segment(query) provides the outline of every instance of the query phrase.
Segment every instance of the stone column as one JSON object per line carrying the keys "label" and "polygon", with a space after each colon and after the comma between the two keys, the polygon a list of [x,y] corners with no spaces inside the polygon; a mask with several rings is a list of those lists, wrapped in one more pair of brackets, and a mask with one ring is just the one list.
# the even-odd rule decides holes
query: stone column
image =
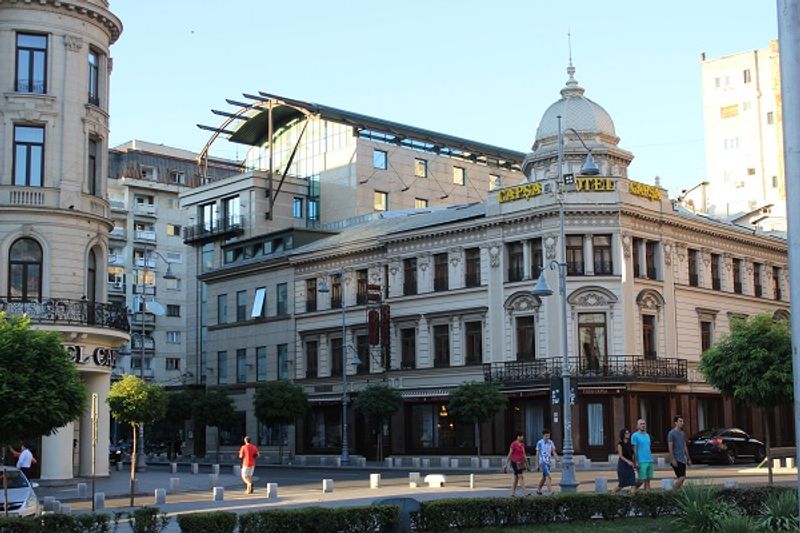
{"label": "stone column", "polygon": [[531,279],[531,268],[532,270],[531,261],[532,263],[531,254],[531,240],[522,240],[523,250],[523,280],[526,281]]}
{"label": "stone column", "polygon": [[74,423],[70,422],[65,426],[59,429],[51,435],[42,437],[42,445],[39,459],[40,463],[42,480],[60,480],[73,478],[73,451]]}
{"label": "stone column", "polygon": [[109,411],[106,402],[110,385],[110,375],[105,373],[84,373],[82,376],[87,386],[89,397],[86,407],[81,417],[79,442],[78,446],[80,459],[79,475],[83,477],[91,476],[92,468],[92,431],[91,408],[91,395],[94,393],[98,394],[98,404],[99,410],[97,426],[96,461],[95,472],[97,476],[108,476],[109,422]]}
{"label": "stone column", "polygon": [[593,238],[593,234],[585,234],[584,237],[583,243],[584,263],[585,275],[589,276],[594,275],[594,271]]}

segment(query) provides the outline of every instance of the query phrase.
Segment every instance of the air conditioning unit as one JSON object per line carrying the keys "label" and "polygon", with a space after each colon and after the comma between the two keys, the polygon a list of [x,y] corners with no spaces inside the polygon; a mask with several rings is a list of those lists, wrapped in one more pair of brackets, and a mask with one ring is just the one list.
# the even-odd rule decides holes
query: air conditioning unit
{"label": "air conditioning unit", "polygon": [[121,289],[123,288],[123,284],[121,280],[115,280],[113,285],[115,289]]}

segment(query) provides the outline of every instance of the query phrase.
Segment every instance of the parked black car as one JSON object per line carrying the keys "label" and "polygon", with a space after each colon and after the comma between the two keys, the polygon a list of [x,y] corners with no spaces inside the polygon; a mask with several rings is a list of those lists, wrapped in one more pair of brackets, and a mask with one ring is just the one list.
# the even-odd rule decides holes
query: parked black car
{"label": "parked black car", "polygon": [[735,428],[723,428],[721,429],[709,429],[701,431],[689,439],[688,444],[689,454],[693,463],[716,462],[727,464],[733,464],[741,459],[759,463],[766,457],[766,446],[760,441],[751,437],[741,429]]}
{"label": "parked black car", "polygon": [[122,446],[118,445],[113,445],[113,444],[109,446],[109,461],[111,465],[115,465],[122,460],[124,451]]}

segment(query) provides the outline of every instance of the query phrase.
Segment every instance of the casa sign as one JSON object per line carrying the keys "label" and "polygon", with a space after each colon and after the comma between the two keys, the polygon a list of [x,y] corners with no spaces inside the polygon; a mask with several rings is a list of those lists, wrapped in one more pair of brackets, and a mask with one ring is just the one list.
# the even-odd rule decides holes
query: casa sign
{"label": "casa sign", "polygon": [[96,347],[90,353],[83,345],[64,345],[72,360],[78,365],[85,365],[92,363],[97,366],[114,367],[118,353],[117,350],[101,347]]}

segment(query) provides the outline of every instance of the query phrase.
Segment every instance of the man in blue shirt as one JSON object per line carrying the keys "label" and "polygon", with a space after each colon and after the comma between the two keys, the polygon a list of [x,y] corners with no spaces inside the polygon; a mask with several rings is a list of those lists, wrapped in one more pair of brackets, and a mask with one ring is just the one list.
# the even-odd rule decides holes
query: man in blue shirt
{"label": "man in blue shirt", "polygon": [[637,423],[638,431],[631,437],[631,441],[634,451],[634,464],[638,466],[639,482],[643,483],[645,489],[650,489],[650,481],[654,476],[654,470],[653,459],[651,451],[651,438],[646,429],[646,423],[643,419],[639,419]]}

